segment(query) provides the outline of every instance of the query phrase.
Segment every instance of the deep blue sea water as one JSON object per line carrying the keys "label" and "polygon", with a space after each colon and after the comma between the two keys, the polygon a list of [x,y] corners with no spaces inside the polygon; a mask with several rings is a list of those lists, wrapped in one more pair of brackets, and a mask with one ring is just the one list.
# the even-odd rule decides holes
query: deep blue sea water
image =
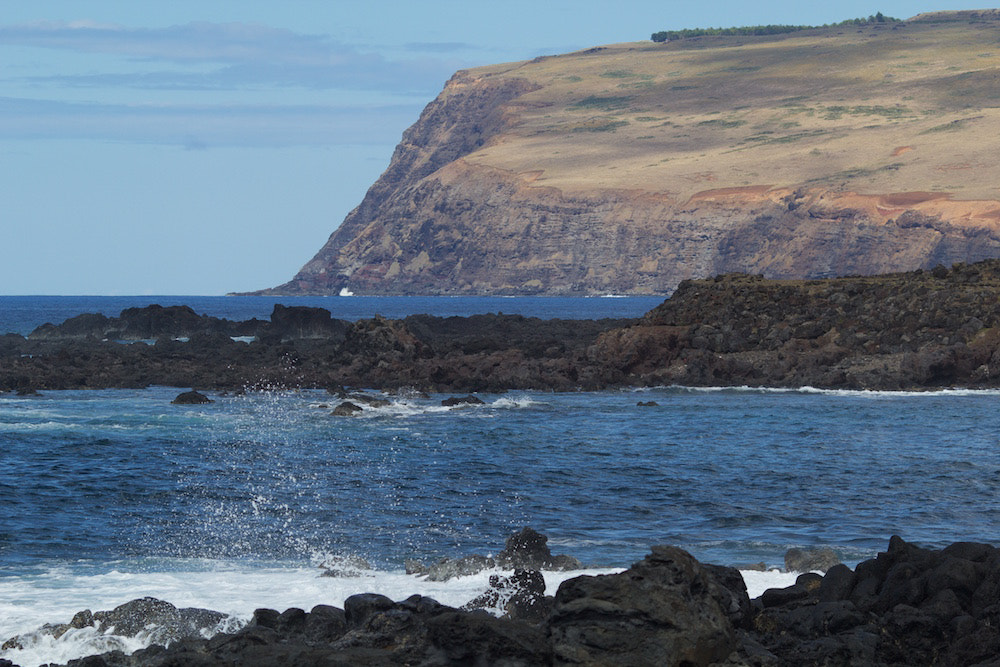
{"label": "deep blue sea water", "polygon": [[[351,592],[378,590],[398,599],[418,591],[457,605],[479,593],[486,580],[474,578],[436,586],[402,573],[403,560],[497,552],[508,535],[527,524],[548,535],[553,552],[574,555],[590,567],[626,567],[661,542],[682,546],[703,560],[727,564],[762,562],[778,567],[791,546],[832,546],[849,564],[875,555],[893,534],[933,547],[959,540],[996,542],[1000,519],[1000,393],[991,390],[914,393],[665,388],[564,394],[535,392],[483,395],[484,406],[449,409],[439,405],[443,396],[394,398],[390,407],[368,410],[359,418],[332,418],[334,399],[321,391],[267,392],[215,397],[207,406],[171,406],[176,389],[158,389],[48,392],[38,397],[0,396],[0,641],[48,622],[66,622],[79,608],[104,609],[142,595],[155,595],[180,605],[205,606],[246,618],[254,608],[337,604]],[[40,638],[25,649],[0,653],[25,666],[95,651],[94,637],[73,635],[57,642]],[[316,565],[347,556],[360,556],[371,563],[364,577],[348,580],[316,577]],[[537,304],[510,299],[481,312],[530,312]],[[587,309],[636,307],[626,299],[588,299]],[[247,312],[196,307],[198,311],[242,320]],[[7,296],[2,320],[42,323],[11,311]],[[45,299],[18,297],[29,301],[29,310],[55,312]],[[430,309],[401,300],[392,316]]]}
{"label": "deep blue sea water", "polygon": [[544,318],[585,319],[639,317],[664,301],[664,297],[462,297],[324,296],[294,297],[194,296],[0,296],[0,333],[12,332],[27,335],[36,327],[47,322],[57,324],[79,313],[100,313],[110,317],[118,315],[123,309],[151,305],[188,305],[198,313],[231,320],[268,319],[276,303],[288,306],[308,306],[327,308],[335,318],[353,320],[372,317],[377,314],[389,318],[399,318],[414,314],[430,314],[444,317],[497,312]]}

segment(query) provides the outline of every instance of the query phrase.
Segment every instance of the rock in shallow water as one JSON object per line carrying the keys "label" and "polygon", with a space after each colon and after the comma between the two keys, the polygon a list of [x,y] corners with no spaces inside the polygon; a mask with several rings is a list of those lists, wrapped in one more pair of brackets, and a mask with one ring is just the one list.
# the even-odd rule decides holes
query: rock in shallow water
{"label": "rock in shallow water", "polygon": [[786,572],[825,572],[841,562],[834,550],[828,547],[810,548],[811,549],[792,548],[787,551],[784,558]]}
{"label": "rock in shallow water", "polygon": [[198,391],[192,390],[193,391],[183,392],[175,397],[171,404],[190,405],[205,404],[214,402],[206,396]]}

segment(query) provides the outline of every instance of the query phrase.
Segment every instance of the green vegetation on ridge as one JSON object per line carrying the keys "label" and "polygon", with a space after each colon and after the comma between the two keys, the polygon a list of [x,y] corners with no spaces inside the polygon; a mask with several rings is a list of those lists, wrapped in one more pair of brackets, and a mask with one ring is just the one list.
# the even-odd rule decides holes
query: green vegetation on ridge
{"label": "green vegetation on ridge", "polygon": [[701,28],[654,32],[651,37],[652,41],[657,42],[675,41],[681,39],[705,36],[761,36],[783,34],[822,27],[830,27],[873,24],[878,23],[898,23],[900,19],[884,16],[881,12],[877,13],[866,18],[849,19],[836,24],[824,26],[789,25],[764,25],[722,28]]}

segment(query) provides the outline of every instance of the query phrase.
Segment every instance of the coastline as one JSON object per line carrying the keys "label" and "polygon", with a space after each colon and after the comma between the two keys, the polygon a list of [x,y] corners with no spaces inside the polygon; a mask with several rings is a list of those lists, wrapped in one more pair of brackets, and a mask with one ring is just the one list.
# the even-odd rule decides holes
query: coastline
{"label": "coastline", "polygon": [[904,274],[803,281],[779,281],[737,274],[683,282],[671,297],[639,319],[564,320],[498,314],[445,317],[414,314],[397,320],[379,316],[351,321],[335,319],[327,308],[275,305],[269,321],[254,319],[236,322],[199,314],[187,306],[129,308],[115,318],[99,314],[79,315],[57,325],[43,325],[25,337],[13,333],[0,338],[0,390],[26,392],[50,389],[168,386],[237,391],[258,386],[340,389],[344,387],[463,392],[525,389],[567,391],[650,386],[738,386],[872,390],[914,390],[1000,387],[1000,308],[994,295],[1000,287],[1000,260],[979,263]]}
{"label": "coastline", "polygon": [[[967,391],[951,387],[997,388],[989,367],[996,351],[997,311],[984,295],[995,294],[995,263],[923,275],[781,283],[742,275],[684,284],[677,296],[638,321],[548,320],[512,315],[336,319],[324,308],[276,307],[269,321],[231,322],[199,315],[185,308],[139,308],[116,317],[80,316],[28,336],[0,336],[0,386],[30,398],[31,391],[159,386],[238,392],[258,387],[317,388],[344,401],[380,398],[352,387],[444,392],[501,391],[520,388],[566,391],[629,387],[639,399],[645,386],[673,385],[672,378],[692,378],[695,392],[791,391],[852,392]],[[894,539],[886,555],[860,564],[849,577],[839,568],[832,579],[804,578],[790,591],[758,597],[749,620],[729,620],[734,643],[725,657],[713,653],[712,660],[724,664],[811,664],[829,661],[899,664],[925,656],[953,655],[955,665],[974,658],[970,645],[992,647],[987,608],[975,601],[994,594],[978,586],[994,583],[997,558],[992,547],[959,544],[929,553]],[[349,650],[344,659],[360,664],[391,664],[402,659],[429,660],[422,651],[497,651],[517,664],[567,663],[579,648],[556,649],[552,624],[527,630],[511,656],[503,652],[512,627],[420,600],[365,599],[365,611],[351,612],[356,623],[319,643],[302,628],[324,628],[347,609],[261,612],[244,633],[183,643],[165,652],[157,649],[80,664],[154,665],[173,660],[214,664],[293,659],[283,651]],[[469,632],[442,649],[431,629],[443,618]],[[386,626],[406,618],[395,637],[406,637],[408,652],[371,629]],[[907,318],[927,311],[934,327]],[[971,571],[976,582],[955,583]],[[620,633],[621,619],[607,621]],[[493,637],[487,645],[476,644],[485,635]]]}

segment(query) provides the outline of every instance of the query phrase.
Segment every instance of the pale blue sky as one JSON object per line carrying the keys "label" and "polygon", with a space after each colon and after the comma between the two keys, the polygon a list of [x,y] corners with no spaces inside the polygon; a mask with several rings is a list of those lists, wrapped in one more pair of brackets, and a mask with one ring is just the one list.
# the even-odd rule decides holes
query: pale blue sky
{"label": "pale blue sky", "polygon": [[880,12],[903,19],[925,11],[975,8],[959,1],[920,1],[805,3],[780,0],[679,2],[668,1],[575,2],[442,0],[292,1],[288,3],[216,0],[149,2],[139,0],[0,0],[0,294],[219,294],[270,287],[288,280],[320,247],[384,169],[400,136],[456,69],[564,52],[607,43],[647,40],[652,32],[676,28],[778,23],[821,24]]}

